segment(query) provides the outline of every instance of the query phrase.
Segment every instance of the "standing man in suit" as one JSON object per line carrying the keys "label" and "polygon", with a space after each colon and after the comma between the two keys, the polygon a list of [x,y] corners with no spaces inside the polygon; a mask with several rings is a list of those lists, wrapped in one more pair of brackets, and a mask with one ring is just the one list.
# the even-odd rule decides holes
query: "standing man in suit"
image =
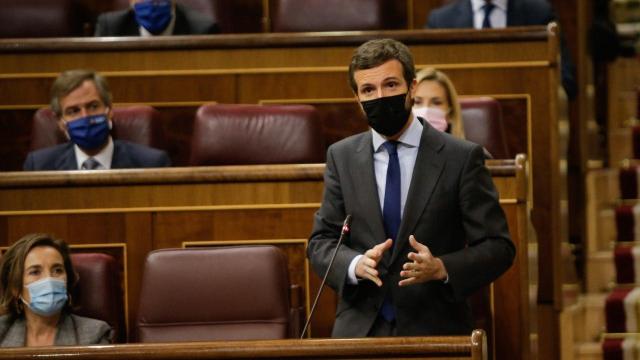
{"label": "standing man in suit", "polygon": [[516,252],[492,180],[485,166],[482,147],[439,131],[411,115],[412,99],[416,84],[413,58],[406,46],[392,39],[367,41],[355,51],[349,67],[351,87],[368,120],[371,130],[350,137],[332,145],[328,150],[324,180],[325,188],[321,207],[316,214],[308,246],[308,256],[315,271],[322,276],[326,272],[346,215],[353,215],[350,234],[339,249],[327,280],[340,296],[333,331],[333,337],[398,336],[453,334],[469,334],[473,327],[467,297],[476,290],[489,284],[510,267]]}
{"label": "standing man in suit", "polygon": [[[502,28],[516,26],[524,26],[545,25],[556,20],[551,5],[545,0],[455,0],[429,13],[425,27],[434,29],[445,28],[473,28],[477,29],[490,28]],[[569,99],[575,98],[577,91],[575,68],[563,37],[561,37],[561,68],[562,84]]]}
{"label": "standing man in suit", "polygon": [[106,79],[93,71],[85,70],[71,70],[62,73],[55,81],[51,90],[51,108],[59,118],[59,126],[70,141],[62,144],[30,152],[24,164],[24,170],[81,170],[122,168],[170,167],[170,161],[166,152],[141,145],[112,139],[110,135],[112,124],[112,97]]}
{"label": "standing man in suit", "polygon": [[175,0],[130,0],[130,8],[126,10],[115,11],[102,14],[98,17],[94,36],[140,36],[144,37],[178,35],[202,35],[219,33],[219,29],[216,23],[208,17],[180,4],[176,4]]}

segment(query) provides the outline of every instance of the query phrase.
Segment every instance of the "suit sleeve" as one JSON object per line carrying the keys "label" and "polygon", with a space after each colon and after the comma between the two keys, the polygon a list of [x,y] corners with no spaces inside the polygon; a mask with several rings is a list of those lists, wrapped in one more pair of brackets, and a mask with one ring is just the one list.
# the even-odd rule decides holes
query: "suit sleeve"
{"label": "suit sleeve", "polygon": [[171,167],[172,165],[171,161],[169,157],[165,151],[162,151],[158,163],[158,167]]}
{"label": "suit sleeve", "polygon": [[[325,185],[321,207],[315,214],[313,229],[308,243],[307,254],[315,271],[322,278],[327,270],[332,255],[337,245],[345,215],[344,200],[332,149],[330,148],[327,154],[327,160],[324,181]],[[342,295],[346,284],[348,267],[353,258],[360,254],[343,243],[340,247],[327,279],[327,284]]]}
{"label": "suit sleeve", "polygon": [[429,28],[433,29],[442,27],[439,24],[438,20],[437,13],[433,11],[432,11],[428,14],[426,24],[425,22],[424,28]]}
{"label": "suit sleeve", "polygon": [[33,156],[33,154],[31,153],[29,153],[23,165],[23,170],[26,171],[34,171],[35,167]]}
{"label": "suit sleeve", "polygon": [[484,155],[481,146],[474,146],[468,155],[460,179],[460,191],[459,200],[467,246],[463,249],[440,257],[444,264],[449,276],[449,284],[455,298],[464,298],[495,280],[511,266],[515,255],[515,248],[510,238],[509,232],[504,213],[499,203],[498,195],[488,170],[484,165]]}

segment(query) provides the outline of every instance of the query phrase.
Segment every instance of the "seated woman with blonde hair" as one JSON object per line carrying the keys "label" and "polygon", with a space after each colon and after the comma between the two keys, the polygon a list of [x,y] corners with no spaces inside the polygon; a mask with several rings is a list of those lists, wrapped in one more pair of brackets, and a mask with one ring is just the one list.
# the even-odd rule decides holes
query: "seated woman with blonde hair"
{"label": "seated woman with blonde hair", "polygon": [[[413,97],[414,102],[412,110],[414,117],[418,118],[421,122],[426,121],[437,130],[449,133],[458,138],[465,139],[464,125],[462,119],[461,112],[461,108],[456,89],[446,74],[434,68],[425,68],[416,73],[416,90]],[[485,158],[489,159],[493,158],[486,148],[483,147]]]}
{"label": "seated woman with blonde hair", "polygon": [[459,138],[465,138],[464,133],[464,129],[461,117],[461,110],[456,89],[446,74],[434,68],[424,68],[416,74],[417,87],[415,92],[413,109],[412,109],[414,116],[424,119],[432,126],[441,131],[445,131]]}
{"label": "seated woman with blonde hair", "polygon": [[112,341],[112,328],[105,322],[71,314],[70,294],[78,279],[71,262],[68,245],[64,242],[45,234],[29,234],[20,239],[9,248],[2,257],[0,268],[0,281],[3,291],[0,302],[5,314],[0,317],[0,347],[108,344]]}

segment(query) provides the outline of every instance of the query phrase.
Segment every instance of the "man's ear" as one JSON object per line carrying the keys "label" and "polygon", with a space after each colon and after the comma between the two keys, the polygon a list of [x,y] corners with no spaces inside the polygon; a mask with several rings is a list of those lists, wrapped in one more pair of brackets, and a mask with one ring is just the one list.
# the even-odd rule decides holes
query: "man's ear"
{"label": "man's ear", "polygon": [[67,130],[66,123],[61,117],[58,117],[58,119],[57,123],[59,131],[62,133],[67,141],[70,140],[70,137]]}
{"label": "man's ear", "polygon": [[111,130],[113,126],[113,113],[112,108],[110,105],[107,109],[107,118],[109,126],[110,131]]}
{"label": "man's ear", "polygon": [[409,87],[409,91],[411,98],[413,98],[415,97],[415,93],[417,89],[417,80],[414,78],[412,82],[410,83]]}

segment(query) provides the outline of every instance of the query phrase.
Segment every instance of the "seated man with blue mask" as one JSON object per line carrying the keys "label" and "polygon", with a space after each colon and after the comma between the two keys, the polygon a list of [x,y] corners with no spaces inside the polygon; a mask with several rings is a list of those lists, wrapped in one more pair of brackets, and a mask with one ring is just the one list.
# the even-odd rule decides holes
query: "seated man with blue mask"
{"label": "seated man with blue mask", "polygon": [[130,9],[115,11],[102,14],[98,17],[94,36],[140,36],[144,37],[178,35],[199,35],[214,34],[219,32],[218,26],[212,19],[181,4],[176,4],[175,0],[130,0]]}
{"label": "seated man with blue mask", "polygon": [[113,140],[110,135],[112,124],[112,108],[111,95],[105,78],[91,70],[71,70],[62,73],[55,81],[51,90],[51,106],[59,120],[59,125],[70,141],[62,144],[30,152],[23,166],[24,170],[36,171],[49,170],[87,170],[97,169],[167,167],[171,164],[166,152],[141,145],[119,140]]}

